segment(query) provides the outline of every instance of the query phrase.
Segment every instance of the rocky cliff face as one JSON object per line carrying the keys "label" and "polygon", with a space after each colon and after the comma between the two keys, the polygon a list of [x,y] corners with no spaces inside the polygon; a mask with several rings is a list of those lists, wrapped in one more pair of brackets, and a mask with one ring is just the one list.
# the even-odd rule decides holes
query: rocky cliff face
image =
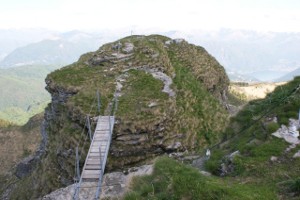
{"label": "rocky cliff face", "polygon": [[[34,192],[30,194],[20,193],[16,194],[14,198],[24,195],[29,198],[38,197],[49,192],[53,189],[71,184],[73,180],[75,156],[74,149],[79,145],[81,157],[80,165],[83,165],[89,144],[86,135],[81,133],[85,128],[85,119],[87,114],[91,118],[99,115],[108,115],[113,102],[117,97],[116,121],[107,166],[107,171],[123,170],[128,167],[145,163],[156,156],[164,153],[181,152],[195,152],[200,151],[208,145],[219,140],[228,120],[228,115],[224,107],[229,80],[222,66],[202,48],[188,43],[182,39],[173,40],[163,36],[153,35],[151,36],[131,36],[103,46],[97,51],[83,55],[78,62],[54,72],[46,77],[47,89],[52,94],[52,101],[47,108],[45,116],[49,141],[46,154],[37,170],[25,179],[24,183],[34,183]],[[95,94],[98,89],[101,95],[101,109],[99,114],[95,105]]]}

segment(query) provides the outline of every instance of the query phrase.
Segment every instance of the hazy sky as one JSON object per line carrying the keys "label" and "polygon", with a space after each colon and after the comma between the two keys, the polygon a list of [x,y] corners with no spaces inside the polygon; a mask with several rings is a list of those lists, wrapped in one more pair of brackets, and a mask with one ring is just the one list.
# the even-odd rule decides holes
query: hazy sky
{"label": "hazy sky", "polygon": [[0,28],[34,28],[38,27],[66,31],[76,29],[86,30],[117,29],[125,28],[132,29],[150,29],[166,31],[171,30],[189,30],[198,29],[209,30],[222,28],[243,29],[262,31],[300,32],[300,0],[0,0]]}

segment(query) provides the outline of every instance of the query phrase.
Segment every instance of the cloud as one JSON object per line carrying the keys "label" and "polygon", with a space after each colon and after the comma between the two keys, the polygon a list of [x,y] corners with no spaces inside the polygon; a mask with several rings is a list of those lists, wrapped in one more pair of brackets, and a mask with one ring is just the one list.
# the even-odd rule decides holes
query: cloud
{"label": "cloud", "polygon": [[280,4],[276,1],[272,4],[261,3],[266,1],[253,0],[252,2],[240,0],[212,0],[208,1],[204,0],[107,0],[51,0],[46,7],[44,1],[30,0],[25,4],[20,4],[25,6],[20,6],[15,0],[13,5],[0,9],[0,28],[6,27],[41,27],[59,30],[84,29],[117,29],[123,27],[137,27],[146,29],[155,27],[158,30],[180,30],[232,28],[237,29],[250,29],[264,31],[295,31],[300,32],[300,11],[299,6],[289,6],[288,2],[295,2],[292,0],[287,0]]}

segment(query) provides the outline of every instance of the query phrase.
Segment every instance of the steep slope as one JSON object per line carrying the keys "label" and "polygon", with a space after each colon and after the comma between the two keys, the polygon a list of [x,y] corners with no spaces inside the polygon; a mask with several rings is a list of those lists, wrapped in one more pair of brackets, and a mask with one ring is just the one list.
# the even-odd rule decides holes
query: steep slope
{"label": "steep slope", "polygon": [[[52,96],[52,103],[47,107],[45,116],[49,138],[48,150],[42,161],[31,175],[21,180],[16,187],[10,198],[15,199],[21,197],[25,199],[35,198],[48,193],[56,188],[71,184],[74,173],[74,148],[78,145],[85,147],[80,153],[81,157],[80,165],[83,165],[88,146],[88,142],[83,141],[85,137],[81,134],[85,121],[86,114],[93,118],[99,114],[95,108],[91,109],[95,102],[95,93],[99,89],[101,96],[101,109],[100,114],[109,114],[111,106],[117,107],[112,98],[118,97],[118,106],[115,114],[117,122],[114,129],[113,139],[108,160],[107,171],[121,170],[131,166],[147,162],[156,156],[164,153],[181,152],[194,152],[199,151],[222,138],[222,133],[228,122],[228,114],[225,109],[226,97],[229,81],[223,67],[202,48],[188,43],[180,39],[175,40],[159,35],[149,36],[132,36],[102,46],[98,51],[81,56],[79,61],[49,74],[46,80],[48,90]],[[25,187],[31,185],[31,193],[27,192],[29,188]]]}
{"label": "steep slope", "polygon": [[1,93],[0,104],[0,118],[11,122],[20,125],[24,125],[29,119],[29,118],[38,113],[42,112],[49,102],[50,100],[50,95],[44,90],[45,86],[44,79],[48,73],[58,68],[60,66],[42,66],[28,66],[16,67],[12,69],[0,69],[0,89]]}
{"label": "steep slope", "polygon": [[[155,162],[153,175],[135,178],[131,186],[131,190],[125,197],[126,200],[142,199],[245,199],[249,200],[262,199],[278,199],[295,200],[300,198],[300,142],[299,137],[291,139],[291,136],[286,137],[292,144],[288,143],[282,138],[278,138],[271,135],[282,125],[287,125],[290,118],[297,119],[298,115],[300,92],[300,76],[285,85],[279,86],[270,94],[264,99],[250,102],[236,117],[232,118],[231,122],[227,128],[224,140],[220,143],[215,144],[211,146],[212,154],[204,166],[215,176],[208,176],[208,174],[186,165],[165,157],[159,159]],[[295,119],[294,123],[299,127],[299,123]]]}
{"label": "steep slope", "polygon": [[18,126],[10,124],[2,120],[0,120],[0,179],[0,198],[5,200],[6,191],[11,189],[9,188],[19,179],[12,174],[17,170],[16,175],[21,176],[27,173],[31,170],[29,163],[34,160],[34,155],[37,155],[40,150],[42,145],[39,145],[42,139],[41,136],[41,124],[43,120],[43,112],[31,118],[24,126]]}
{"label": "steep slope", "polygon": [[[293,142],[288,143],[282,138],[278,138],[272,135],[278,128],[289,124],[290,119],[298,119],[298,113],[300,105],[299,101],[300,97],[300,77],[296,77],[294,80],[284,85],[279,86],[264,99],[252,101],[235,117],[232,120],[226,131],[226,135],[224,142],[214,145],[211,159],[206,164],[207,169],[217,175],[228,176],[231,181],[238,181],[254,187],[259,187],[264,186],[266,192],[275,195],[277,199],[299,199],[300,191],[299,183],[300,171],[299,172],[300,158],[295,155],[300,149],[298,138],[288,140]],[[297,120],[294,124],[298,124]],[[296,145],[290,144],[295,143]]]}

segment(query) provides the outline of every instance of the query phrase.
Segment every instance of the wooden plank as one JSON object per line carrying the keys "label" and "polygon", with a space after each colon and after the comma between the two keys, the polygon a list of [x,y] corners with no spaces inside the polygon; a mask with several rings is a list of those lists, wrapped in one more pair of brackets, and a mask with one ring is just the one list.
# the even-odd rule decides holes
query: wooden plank
{"label": "wooden plank", "polygon": [[106,133],[97,133],[93,136],[100,138],[98,137],[107,137],[111,134],[107,131]]}
{"label": "wooden plank", "polygon": [[94,135],[94,139],[103,139],[101,138],[105,139],[108,139],[109,137],[109,133],[105,133],[107,134],[100,134]]}
{"label": "wooden plank", "polygon": [[99,133],[94,135],[94,138],[98,138],[107,137],[108,138],[110,134],[109,132],[105,133]]}
{"label": "wooden plank", "polygon": [[102,153],[100,157],[99,153],[95,153],[98,155],[93,155],[89,156],[89,159],[103,159],[104,157],[104,152],[103,155]]}
{"label": "wooden plank", "polygon": [[103,145],[92,145],[90,148],[90,150],[95,150],[95,149],[99,150],[101,148],[103,150],[105,150],[107,145],[108,144],[103,143]]}
{"label": "wooden plank", "polygon": [[98,131],[105,131],[109,132],[111,130],[108,128],[102,128],[100,129],[95,130]]}
{"label": "wooden plank", "polygon": [[100,170],[101,168],[100,164],[98,163],[96,164],[88,164],[85,166],[85,170]]}
{"label": "wooden plank", "polygon": [[91,174],[83,174],[82,177],[84,179],[99,179],[100,173],[99,175]]}
{"label": "wooden plank", "polygon": [[[99,147],[93,147],[89,150],[92,152],[99,152]],[[103,152],[107,149],[105,148],[107,147],[103,146],[102,145],[101,152]]]}
{"label": "wooden plank", "polygon": [[99,138],[103,137],[107,137],[111,134],[108,132],[104,133],[98,133],[94,135],[94,137]]}
{"label": "wooden plank", "polygon": [[109,131],[105,130],[96,130],[95,132],[96,136],[98,134],[109,134]]}
{"label": "wooden plank", "polygon": [[96,147],[97,147],[103,144],[107,144],[108,140],[100,140],[100,139],[96,141],[91,144],[91,146]]}
{"label": "wooden plank", "polygon": [[86,174],[94,175],[98,175],[99,177],[100,173],[100,170],[84,170],[83,173],[83,175],[88,175]]}
{"label": "wooden plank", "polygon": [[[98,148],[94,148],[96,149],[93,149],[89,152],[94,153],[98,153],[99,155],[100,151]],[[104,152],[106,148],[102,148],[101,151],[101,152],[105,153]]]}
{"label": "wooden plank", "polygon": [[98,137],[94,138],[94,140],[92,142],[92,144],[95,143],[99,142],[98,143],[101,141],[105,141],[106,142],[111,138],[107,137]]}
{"label": "wooden plank", "polygon": [[104,137],[95,137],[92,143],[93,145],[93,143],[97,143],[98,141],[98,143],[102,141],[104,141],[104,143],[108,143],[106,142],[110,140],[110,137],[102,136]]}
{"label": "wooden plank", "polygon": [[99,149],[101,146],[101,149],[106,148],[106,144],[104,145],[91,145],[90,150]]}
{"label": "wooden plank", "polygon": [[[100,155],[100,153],[99,152],[95,153],[97,152],[90,152],[89,158],[90,157],[99,157]],[[101,152],[101,156],[104,156],[105,152]]]}
{"label": "wooden plank", "polygon": [[100,159],[90,159],[86,161],[86,165],[94,165],[99,164],[100,167]]}
{"label": "wooden plank", "polygon": [[90,150],[95,149],[99,149],[100,147],[103,148],[101,149],[106,148],[107,144],[106,143],[102,143],[105,145],[100,145],[102,144],[95,145],[95,144],[90,146]]}
{"label": "wooden plank", "polygon": [[95,144],[91,144],[92,149],[93,148],[96,147],[100,147],[101,145],[101,147],[105,146],[106,148],[107,144],[106,142],[101,142],[101,143],[97,145]]}
{"label": "wooden plank", "polygon": [[105,162],[107,154],[106,148],[109,148],[108,144],[110,143],[110,133],[111,135],[110,129],[112,132],[114,125],[114,117],[112,116],[103,116],[99,118],[98,119],[97,124],[92,143],[91,143],[90,147],[85,163],[82,173],[82,180],[94,181],[98,181],[100,176],[102,172],[100,171],[102,167],[102,166],[106,164],[101,162]]}

